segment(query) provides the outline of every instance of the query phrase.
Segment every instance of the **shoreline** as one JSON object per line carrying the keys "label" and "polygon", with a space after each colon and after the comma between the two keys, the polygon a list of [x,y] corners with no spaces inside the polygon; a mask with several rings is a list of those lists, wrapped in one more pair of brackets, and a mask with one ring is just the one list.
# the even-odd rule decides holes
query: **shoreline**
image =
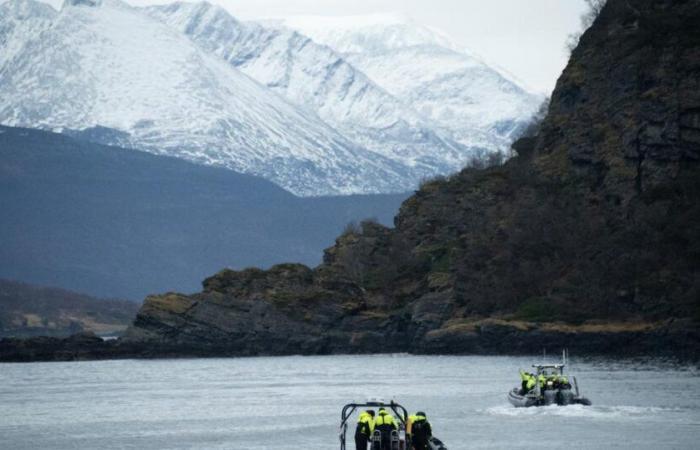
{"label": "shoreline", "polygon": [[398,354],[448,356],[540,356],[544,350],[551,355],[558,355],[563,348],[580,357],[658,357],[690,362],[700,360],[700,331],[695,327],[688,328],[684,321],[676,326],[672,323],[647,331],[584,332],[553,331],[544,327],[527,330],[491,322],[474,329],[435,330],[422,339],[416,339],[413,347],[394,348],[375,353],[369,346],[353,346],[351,342],[339,345],[321,341],[292,343],[285,348],[261,347],[252,342],[248,347],[226,343],[215,344],[203,342],[199,345],[127,340],[123,339],[105,340],[93,334],[85,333],[62,338],[51,337],[15,338],[0,339],[0,362],[46,362],[139,359],[226,358],[241,357],[306,356]]}

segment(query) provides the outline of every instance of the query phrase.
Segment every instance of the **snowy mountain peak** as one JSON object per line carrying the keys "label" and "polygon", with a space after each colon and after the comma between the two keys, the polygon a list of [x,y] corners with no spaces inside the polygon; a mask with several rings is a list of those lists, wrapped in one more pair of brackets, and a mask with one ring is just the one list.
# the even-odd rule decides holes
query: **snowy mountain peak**
{"label": "snowy mountain peak", "polygon": [[347,18],[316,18],[292,17],[284,21],[284,25],[308,35],[313,39],[339,51],[350,63],[391,94],[409,103],[418,113],[436,123],[443,132],[449,132],[461,143],[467,146],[480,146],[491,149],[505,149],[538,107],[539,97],[528,92],[514,81],[507,78],[438,31],[411,21],[379,20],[371,16],[367,18],[354,16]]}
{"label": "snowy mountain peak", "polygon": [[395,25],[403,25],[415,23],[409,16],[395,12],[385,12],[362,15],[334,16],[310,15],[300,15],[292,16],[282,19],[283,22],[306,28],[331,29],[341,30],[354,29],[377,26],[384,27]]}
{"label": "snowy mountain peak", "polygon": [[[33,0],[13,0],[0,6],[0,123],[15,126],[81,131],[95,139],[262,176],[301,196],[410,191],[424,178],[459,170],[474,153],[506,148],[512,134],[537,106],[527,93],[474,58],[458,50],[442,34],[397,15],[382,15],[350,18],[290,20],[285,28],[239,21],[222,8],[205,2],[173,4],[136,8],[117,0],[67,0],[60,13]],[[290,23],[305,24],[308,30],[289,27]]]}
{"label": "snowy mountain peak", "polygon": [[43,18],[53,18],[57,13],[52,7],[45,3],[33,0],[9,0],[4,3],[0,3],[0,10],[3,16],[9,19],[10,18],[17,20],[23,20]]}
{"label": "snowy mountain peak", "polygon": [[128,134],[130,146],[263,176],[298,194],[309,195],[404,190],[399,164],[368,152],[308,111],[299,109],[248,77],[219,57],[204,51],[179,31],[153,19],[140,10],[105,0],[99,8],[71,7],[64,9],[42,33],[14,33],[12,39],[21,42],[15,55],[0,66],[4,81],[0,85],[0,122],[12,126],[83,130],[101,126]]}
{"label": "snowy mountain peak", "polygon": [[178,16],[182,19],[186,19],[193,23],[202,22],[206,22],[217,19],[225,18],[233,23],[239,22],[223,8],[206,1],[198,2],[176,2],[168,4],[146,7],[147,10],[153,10],[157,9],[161,10],[169,16]]}
{"label": "snowy mountain peak", "polygon": [[401,48],[416,46],[431,45],[454,50],[460,49],[447,36],[435,29],[419,24],[409,17],[398,14],[373,14],[367,15],[333,17],[313,16],[293,16],[286,19],[282,22],[287,27],[301,31],[317,41],[325,44],[342,53],[386,52]]}
{"label": "snowy mountain peak", "polygon": [[401,184],[410,190],[418,179],[452,170],[457,170],[471,152],[446,136],[440,136],[432,129],[433,125],[401,100],[391,95],[346,61],[340,54],[294,30],[264,27],[257,23],[239,22],[219,7],[201,8],[191,4],[183,7],[153,6],[146,9],[150,15],[183,32],[204,49],[219,56],[230,64],[302,108],[312,111],[348,138],[380,156],[389,158],[402,166],[400,170],[407,182]]}
{"label": "snowy mountain peak", "polygon": [[102,5],[106,1],[115,1],[113,0],[64,0],[62,8],[75,7],[97,7]]}

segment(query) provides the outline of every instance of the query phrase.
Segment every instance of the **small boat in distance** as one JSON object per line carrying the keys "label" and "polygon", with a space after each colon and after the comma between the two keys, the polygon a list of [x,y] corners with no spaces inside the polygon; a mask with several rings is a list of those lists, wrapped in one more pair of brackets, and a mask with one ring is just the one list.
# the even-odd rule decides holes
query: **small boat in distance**
{"label": "small boat in distance", "polygon": [[535,373],[524,375],[535,378],[534,387],[528,390],[524,381],[522,386],[517,386],[510,391],[507,396],[509,402],[516,407],[524,407],[558,405],[563,406],[575,404],[590,406],[592,402],[581,395],[577,380],[575,376],[568,377],[564,375],[564,369],[566,365],[566,352],[564,352],[562,364],[534,364]]}

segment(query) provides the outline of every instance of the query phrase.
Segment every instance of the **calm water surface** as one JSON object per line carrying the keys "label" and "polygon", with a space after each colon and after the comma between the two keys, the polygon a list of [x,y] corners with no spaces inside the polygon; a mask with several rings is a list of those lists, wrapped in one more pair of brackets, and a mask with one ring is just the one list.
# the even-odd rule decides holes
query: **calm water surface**
{"label": "calm water surface", "polygon": [[695,365],[675,365],[657,360],[644,361],[572,360],[572,371],[577,374],[583,393],[595,403],[592,407],[577,406],[515,409],[506,402],[506,392],[519,381],[517,369],[532,364],[532,358],[492,357],[431,357],[396,355],[388,356],[350,356],[91,362],[61,363],[0,364],[0,449],[336,449],[340,410],[346,402],[371,398],[395,399],[412,411],[425,410],[437,436],[444,440],[449,449],[579,448],[700,449],[700,373]]}

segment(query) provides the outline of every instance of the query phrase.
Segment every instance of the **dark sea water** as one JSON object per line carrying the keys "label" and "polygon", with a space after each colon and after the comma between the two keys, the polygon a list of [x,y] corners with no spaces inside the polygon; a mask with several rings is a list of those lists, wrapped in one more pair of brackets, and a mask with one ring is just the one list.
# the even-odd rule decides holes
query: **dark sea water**
{"label": "dark sea water", "polygon": [[450,449],[515,449],[519,448],[584,449],[627,448],[635,449],[700,449],[700,373],[696,365],[680,365],[658,360],[634,361],[573,359],[571,369],[577,376],[583,393],[593,401],[593,407],[576,406],[515,409],[506,400],[506,392],[519,382],[518,369],[530,367],[533,358],[493,357],[445,357],[394,355],[386,356],[349,356],[89,362],[61,363],[0,364],[0,449],[338,449],[338,429],[341,407],[347,402],[372,398],[396,399],[411,411],[425,410],[434,430]]}

